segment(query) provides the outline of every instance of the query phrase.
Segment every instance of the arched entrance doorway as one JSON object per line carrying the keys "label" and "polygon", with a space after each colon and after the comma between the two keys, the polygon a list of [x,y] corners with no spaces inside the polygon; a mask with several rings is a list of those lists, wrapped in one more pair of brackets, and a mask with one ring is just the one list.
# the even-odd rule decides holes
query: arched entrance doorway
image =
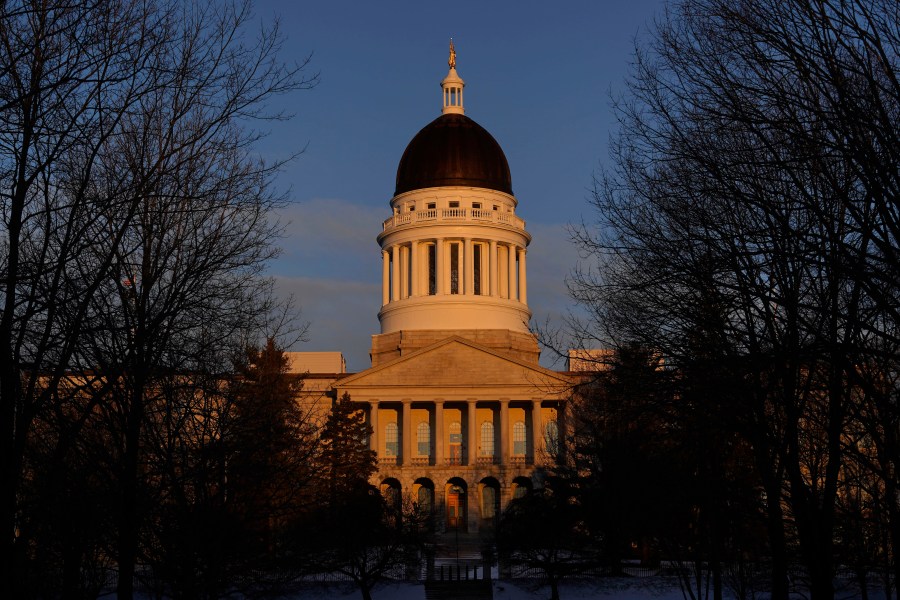
{"label": "arched entrance doorway", "polygon": [[402,492],[400,482],[394,478],[385,478],[380,485],[380,490],[384,498],[388,513],[386,518],[399,528],[401,514]]}
{"label": "arched entrance doorway", "polygon": [[416,511],[416,516],[419,525],[423,526],[429,531],[433,530],[435,489],[434,483],[429,478],[420,478],[414,481],[413,488],[413,495]]}
{"label": "arched entrance doorway", "polygon": [[447,516],[447,530],[467,531],[467,486],[464,480],[457,478],[452,478],[447,482],[445,492]]}
{"label": "arched entrance doorway", "polygon": [[532,480],[528,477],[520,477],[513,478],[512,487],[511,499],[515,500],[523,497],[530,493],[532,489]]}
{"label": "arched entrance doorway", "polygon": [[486,477],[480,481],[478,486],[480,498],[479,497],[480,520],[479,529],[488,531],[494,528],[499,520],[500,514],[500,485],[497,479],[490,477]]}

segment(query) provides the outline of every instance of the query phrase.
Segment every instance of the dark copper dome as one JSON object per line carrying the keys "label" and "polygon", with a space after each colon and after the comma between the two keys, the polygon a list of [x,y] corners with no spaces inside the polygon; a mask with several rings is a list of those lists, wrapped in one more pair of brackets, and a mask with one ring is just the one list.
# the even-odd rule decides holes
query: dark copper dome
{"label": "dark copper dome", "polygon": [[499,144],[485,129],[463,114],[448,113],[439,117],[423,128],[408,145],[400,161],[397,172],[395,195],[417,189],[445,186],[465,186],[486,188],[512,194],[510,170],[505,156]]}

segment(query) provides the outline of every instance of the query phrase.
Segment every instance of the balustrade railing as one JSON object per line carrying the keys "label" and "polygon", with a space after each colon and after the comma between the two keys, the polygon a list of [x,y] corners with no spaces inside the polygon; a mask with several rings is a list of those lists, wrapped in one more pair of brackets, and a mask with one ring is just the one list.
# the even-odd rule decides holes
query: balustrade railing
{"label": "balustrade railing", "polygon": [[387,231],[393,228],[411,224],[444,220],[456,222],[463,221],[489,222],[512,226],[521,229],[525,229],[525,221],[512,213],[481,209],[456,208],[434,209],[394,214],[383,222],[383,230]]}

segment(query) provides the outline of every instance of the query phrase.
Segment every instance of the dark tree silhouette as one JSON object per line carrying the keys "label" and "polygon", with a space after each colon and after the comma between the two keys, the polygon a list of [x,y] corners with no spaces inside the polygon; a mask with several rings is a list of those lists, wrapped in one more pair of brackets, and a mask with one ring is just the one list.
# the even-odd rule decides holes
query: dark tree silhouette
{"label": "dark tree silhouette", "polygon": [[[617,106],[623,128],[612,153],[616,167],[599,178],[595,200],[600,227],[576,230],[577,241],[597,262],[574,275],[574,296],[589,305],[595,318],[593,334],[622,344],[632,342],[660,350],[673,370],[691,365],[690,337],[698,330],[724,342],[717,348],[726,364],[742,366],[735,406],[739,433],[753,453],[756,471],[765,493],[774,598],[788,597],[787,565],[791,538],[808,573],[812,598],[834,597],[835,518],[843,466],[847,460],[846,434],[857,410],[860,389],[878,390],[881,370],[896,371],[896,354],[888,360],[885,345],[897,338],[897,270],[887,265],[897,259],[897,149],[900,97],[896,3],[887,1],[725,0],[685,0],[674,5],[646,47],[638,51],[628,94]],[[701,307],[717,306],[721,316],[713,336]]]}
{"label": "dark tree silhouette", "polygon": [[376,454],[369,446],[369,439],[372,434],[372,427],[365,422],[363,409],[351,401],[349,394],[345,393],[339,400],[335,401],[320,433],[321,447],[321,460],[325,493],[322,500],[331,506],[339,506],[341,496],[360,489],[360,482],[365,483],[376,470]]}
{"label": "dark tree silhouette", "polygon": [[559,600],[559,584],[565,579],[581,572],[589,565],[590,536],[583,526],[584,512],[565,485],[560,480],[554,485],[552,481],[549,485],[511,501],[501,518],[497,539],[502,561],[516,571],[536,571],[540,576],[540,580],[550,588],[552,600]]}
{"label": "dark tree silhouette", "polygon": [[[108,552],[118,562],[120,598],[130,598],[145,518],[146,425],[159,422],[158,410],[173,408],[161,391],[181,374],[210,367],[221,374],[232,351],[265,329],[271,286],[260,275],[264,263],[273,253],[273,228],[266,216],[280,201],[271,179],[279,165],[260,161],[250,151],[259,134],[248,127],[254,119],[280,116],[263,112],[264,102],[273,95],[310,85],[297,66],[284,66],[277,58],[280,38],[276,30],[261,31],[258,40],[248,40],[249,4],[184,3],[167,0],[133,3],[96,0],[88,2],[11,2],[0,8],[0,118],[3,122],[0,164],[3,243],[0,247],[0,494],[0,586],[25,581],[28,540],[17,526],[29,501],[23,497],[22,480],[27,479],[26,448],[33,442],[56,447],[50,457],[63,466],[77,450],[82,428],[100,414],[114,469],[116,547]],[[73,372],[83,379],[80,386],[69,385]]]}
{"label": "dark tree silhouette", "polygon": [[271,553],[279,542],[276,537],[308,509],[319,474],[314,467],[319,457],[318,430],[308,408],[298,403],[298,395],[302,387],[302,378],[288,373],[289,362],[286,356],[271,337],[262,349],[249,348],[245,360],[239,363],[233,389],[228,391],[231,399],[224,437],[227,459],[226,469],[229,510],[241,519],[245,528],[255,533],[259,539],[247,546],[262,554]]}
{"label": "dark tree silhouette", "polygon": [[352,580],[365,600],[369,600],[374,586],[399,568],[403,569],[410,547],[415,547],[422,530],[423,517],[410,501],[393,502],[367,481],[376,470],[376,453],[368,447],[372,429],[365,421],[363,410],[345,394],[335,401],[320,434],[322,479],[318,497],[318,506],[305,530],[303,541],[313,544],[305,548],[310,566],[325,571],[342,573]]}

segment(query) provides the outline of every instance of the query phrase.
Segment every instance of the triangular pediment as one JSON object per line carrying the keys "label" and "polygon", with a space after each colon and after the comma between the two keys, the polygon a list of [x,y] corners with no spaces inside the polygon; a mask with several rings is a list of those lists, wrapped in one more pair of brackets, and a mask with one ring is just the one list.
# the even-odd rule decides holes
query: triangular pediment
{"label": "triangular pediment", "polygon": [[403,397],[405,392],[412,396],[419,396],[427,389],[435,397],[507,397],[511,398],[566,397],[574,382],[565,375],[499,352],[458,336],[453,336],[401,357],[343,379],[336,383],[336,387],[351,394],[354,399],[365,399],[358,396]]}

